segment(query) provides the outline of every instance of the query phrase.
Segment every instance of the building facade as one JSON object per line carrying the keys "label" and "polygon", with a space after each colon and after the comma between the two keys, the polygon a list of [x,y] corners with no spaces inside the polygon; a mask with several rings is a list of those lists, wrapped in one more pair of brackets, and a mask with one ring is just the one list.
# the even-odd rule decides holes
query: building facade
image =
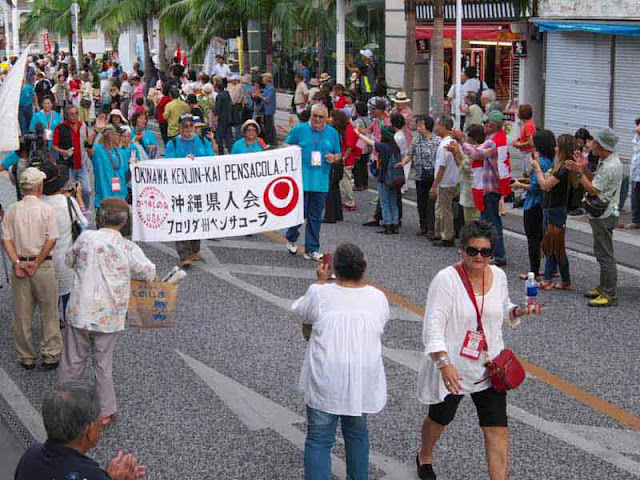
{"label": "building facade", "polygon": [[630,158],[636,117],[640,117],[640,96],[635,90],[633,80],[637,71],[637,60],[640,56],[640,3],[636,0],[542,0],[539,5],[538,16],[530,20],[544,37],[544,126],[556,133],[573,133],[579,128],[595,130],[607,127],[613,128],[620,137],[619,152],[624,162]]}

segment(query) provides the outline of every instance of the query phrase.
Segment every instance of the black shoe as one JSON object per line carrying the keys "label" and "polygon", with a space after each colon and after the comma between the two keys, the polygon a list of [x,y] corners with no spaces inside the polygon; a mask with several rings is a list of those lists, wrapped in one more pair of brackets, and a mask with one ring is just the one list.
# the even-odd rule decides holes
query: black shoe
{"label": "black shoe", "polygon": [[436,242],[441,241],[441,237],[437,235],[436,236],[432,236],[431,238],[428,239],[432,242]]}
{"label": "black shoe", "polygon": [[425,231],[418,231],[416,234],[416,236],[426,236],[427,234],[427,232]]}
{"label": "black shoe", "polygon": [[433,246],[442,247],[454,247],[455,245],[454,240],[442,240],[442,239],[433,242]]}
{"label": "black shoe", "polygon": [[419,456],[417,454],[416,459],[418,478],[421,480],[436,480],[436,475],[431,464],[426,464],[420,465]]}
{"label": "black shoe", "polygon": [[364,223],[363,222],[363,226],[368,227],[375,227],[380,226],[380,222],[377,220],[371,220]]}
{"label": "black shoe", "polygon": [[577,209],[573,209],[568,212],[568,215],[573,216],[579,216],[584,214],[585,213],[583,209],[581,208],[575,208]]}
{"label": "black shoe", "polygon": [[391,233],[394,234],[399,234],[399,225],[391,225]]}
{"label": "black shoe", "polygon": [[53,370],[58,368],[59,364],[59,362],[55,362],[53,363],[42,363],[42,364],[38,366],[38,370],[43,371],[48,371]]}
{"label": "black shoe", "polygon": [[26,370],[33,370],[35,368],[35,364],[21,363],[21,367]]}

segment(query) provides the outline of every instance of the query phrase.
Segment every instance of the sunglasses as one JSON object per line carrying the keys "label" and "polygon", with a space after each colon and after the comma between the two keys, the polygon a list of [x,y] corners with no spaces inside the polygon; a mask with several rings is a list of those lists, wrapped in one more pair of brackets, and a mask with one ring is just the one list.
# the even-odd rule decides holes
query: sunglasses
{"label": "sunglasses", "polygon": [[465,246],[465,252],[468,256],[473,257],[477,256],[480,253],[482,257],[487,258],[491,257],[492,255],[492,250],[491,248],[487,248],[479,249],[471,246],[467,246],[466,248]]}

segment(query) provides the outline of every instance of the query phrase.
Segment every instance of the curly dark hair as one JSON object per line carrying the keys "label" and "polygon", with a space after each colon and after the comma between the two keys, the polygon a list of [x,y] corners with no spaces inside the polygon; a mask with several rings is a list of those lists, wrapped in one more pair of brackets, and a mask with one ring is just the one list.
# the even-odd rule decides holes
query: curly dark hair
{"label": "curly dark hair", "polygon": [[361,280],[363,277],[366,270],[367,264],[362,251],[358,246],[350,243],[345,243],[338,246],[335,251],[333,257],[333,268],[338,278],[349,280]]}
{"label": "curly dark hair", "polygon": [[485,238],[489,240],[492,247],[495,245],[498,239],[498,234],[496,228],[491,224],[483,220],[474,220],[463,227],[460,233],[460,243],[462,247],[468,245],[469,241],[475,238]]}
{"label": "curly dark hair", "polygon": [[548,158],[552,160],[555,158],[555,147],[557,146],[555,135],[549,130],[542,129],[535,132],[533,139],[535,148],[538,153],[542,156]]}
{"label": "curly dark hair", "polygon": [[149,114],[145,111],[138,111],[133,114],[130,119],[130,124],[133,130],[134,129],[135,129],[137,125],[137,121],[139,117],[144,116],[147,118],[147,123],[149,119]]}
{"label": "curly dark hair", "polygon": [[340,110],[335,109],[331,111],[332,125],[338,132],[343,139],[344,137],[349,123],[349,119],[345,113]]}

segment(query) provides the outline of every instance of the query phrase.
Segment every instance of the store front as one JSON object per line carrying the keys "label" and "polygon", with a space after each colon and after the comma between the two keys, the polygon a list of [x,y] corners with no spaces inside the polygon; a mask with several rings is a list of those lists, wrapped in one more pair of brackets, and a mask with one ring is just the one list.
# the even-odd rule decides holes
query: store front
{"label": "store front", "polygon": [[[518,16],[511,2],[463,3],[462,46],[462,57],[456,61],[454,53],[456,33],[455,22],[455,2],[444,5],[444,62],[444,92],[445,96],[455,81],[456,69],[463,69],[469,66],[475,67],[479,78],[486,83],[489,88],[495,90],[497,98],[501,104],[508,122],[507,127],[511,135],[520,97],[520,57],[523,52],[515,50],[514,43],[527,40],[517,31],[526,31],[526,28],[518,28]],[[431,39],[433,35],[433,20],[434,8],[431,2],[417,6],[417,14],[416,39]],[[445,111],[450,112],[451,106],[446,99],[436,99],[432,98],[432,102],[439,101],[445,102]]]}
{"label": "store front", "polygon": [[545,34],[545,71],[546,75],[544,99],[544,126],[557,134],[574,132],[579,128],[586,128],[591,131],[608,127],[613,128],[620,138],[619,153],[623,161],[630,158],[636,118],[640,115],[640,96],[634,87],[640,53],[640,22],[634,25],[563,22],[534,21]]}

